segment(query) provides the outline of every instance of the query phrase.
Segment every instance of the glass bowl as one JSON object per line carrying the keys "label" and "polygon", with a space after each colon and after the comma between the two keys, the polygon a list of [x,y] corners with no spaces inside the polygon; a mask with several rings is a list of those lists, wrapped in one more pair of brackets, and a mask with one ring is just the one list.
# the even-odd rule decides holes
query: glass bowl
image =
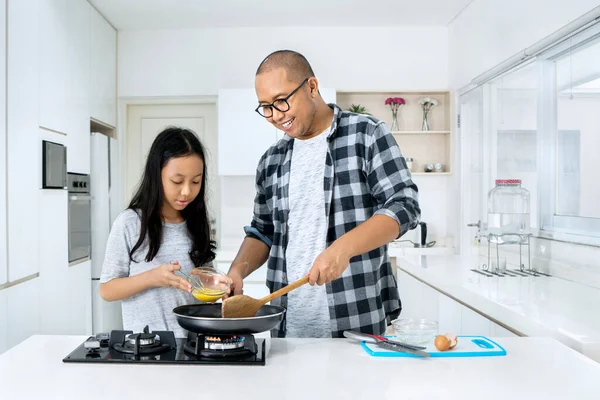
{"label": "glass bowl", "polygon": [[401,318],[392,321],[393,328],[398,341],[410,344],[419,345],[425,345],[431,343],[438,334],[438,322],[434,320],[405,318]]}
{"label": "glass bowl", "polygon": [[188,276],[188,280],[192,286],[192,290],[191,294],[198,300],[204,303],[214,303],[223,297],[229,289],[231,285],[231,279],[223,272],[211,267],[199,267],[192,270]]}

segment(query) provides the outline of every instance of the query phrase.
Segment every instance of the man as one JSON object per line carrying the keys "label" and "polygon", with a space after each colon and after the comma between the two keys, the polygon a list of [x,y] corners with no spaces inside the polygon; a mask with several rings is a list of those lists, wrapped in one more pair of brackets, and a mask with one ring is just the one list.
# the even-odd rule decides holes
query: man
{"label": "man", "polygon": [[388,257],[387,244],[416,226],[420,217],[417,187],[412,181],[404,159],[392,135],[384,124],[372,117],[342,111],[337,105],[325,103],[319,93],[319,84],[308,61],[301,54],[288,50],[273,52],[263,60],[256,73],[255,86],[259,105],[255,111],[287,135],[263,154],[259,162],[256,175],[256,193],[253,218],[250,226],[245,228],[246,236],[228,274],[233,279],[232,294],[242,294],[243,279],[268,260],[267,285],[272,292],[308,274],[309,283],[271,302],[286,308],[285,320],[271,334],[280,337],[341,337],[346,329],[382,335],[389,321],[399,315],[401,307],[397,286]]}

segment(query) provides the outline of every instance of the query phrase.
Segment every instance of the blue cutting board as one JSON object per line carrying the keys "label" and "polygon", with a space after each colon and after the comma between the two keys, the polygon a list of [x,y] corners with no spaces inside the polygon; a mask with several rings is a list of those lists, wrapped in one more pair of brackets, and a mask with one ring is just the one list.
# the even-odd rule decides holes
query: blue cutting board
{"label": "blue cutting board", "polygon": [[[505,349],[495,342],[488,338],[483,336],[458,336],[458,343],[454,349],[446,351],[440,351],[436,349],[433,342],[427,345],[425,351],[429,353],[431,357],[479,357],[504,356],[507,354]],[[406,357],[423,358],[419,356],[402,352],[391,351],[370,343],[362,342],[361,344],[365,351],[372,356],[379,357]],[[394,337],[388,336],[390,339],[394,340]]]}

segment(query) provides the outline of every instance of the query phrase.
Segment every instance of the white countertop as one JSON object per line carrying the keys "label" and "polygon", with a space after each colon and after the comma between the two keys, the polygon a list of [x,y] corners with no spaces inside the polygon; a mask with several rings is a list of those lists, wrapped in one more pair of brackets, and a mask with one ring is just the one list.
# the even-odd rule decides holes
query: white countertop
{"label": "white countertop", "polygon": [[476,267],[478,260],[475,258],[466,260],[458,256],[428,256],[397,258],[398,268],[447,295],[518,332],[528,336],[547,336],[555,338],[570,347],[600,362],[600,313],[598,309],[600,302],[600,289],[595,288],[553,277],[486,277],[469,270]]}
{"label": "white countertop", "polygon": [[268,339],[266,366],[242,366],[97,364],[63,363],[62,359],[85,340],[86,336],[33,336],[0,356],[0,396],[6,399],[87,399],[205,399],[209,398],[280,399],[483,399],[600,399],[600,365],[550,338],[494,338],[508,351],[505,357],[449,358],[376,358],[365,353],[358,343],[343,339]]}

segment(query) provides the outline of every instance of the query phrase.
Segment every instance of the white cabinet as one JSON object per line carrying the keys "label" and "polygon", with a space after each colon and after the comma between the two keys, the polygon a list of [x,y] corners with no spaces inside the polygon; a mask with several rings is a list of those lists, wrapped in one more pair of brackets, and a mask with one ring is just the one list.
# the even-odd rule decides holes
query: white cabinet
{"label": "white cabinet", "polygon": [[41,141],[39,137],[38,114],[38,8],[37,1],[8,1],[7,8],[7,131],[6,165],[11,166],[6,170],[7,178],[7,202],[9,210],[8,227],[8,245],[9,281],[14,281],[38,272],[38,239],[36,234],[39,216],[38,205],[39,183],[41,183]]}
{"label": "white cabinet", "polygon": [[68,306],[66,310],[68,319],[68,326],[69,334],[76,335],[88,335],[92,334],[92,292],[91,269],[91,261],[87,261],[82,263],[74,265],[68,268],[67,288]]}
{"label": "white cabinet", "polygon": [[439,333],[454,333],[458,335],[478,335],[496,337],[507,337],[516,336],[515,334],[488,319],[480,314],[465,306],[409,275],[402,270],[398,270],[398,283],[402,305],[401,318],[433,319],[439,322]]}
{"label": "white cabinet", "polygon": [[39,0],[38,29],[39,47],[39,126],[66,134],[68,130],[67,105],[67,66],[68,62],[67,51],[67,43],[69,39],[69,33],[67,29],[67,0]]}
{"label": "white cabinet", "polygon": [[9,349],[8,348],[8,311],[7,307],[8,299],[8,291],[11,289],[6,289],[4,290],[0,290],[0,321],[3,321],[0,325],[0,354]]}
{"label": "white cabinet", "polygon": [[116,66],[117,36],[116,32],[112,27],[95,9],[91,9],[90,26],[90,45],[91,49],[90,72],[90,113],[91,117],[99,121],[114,127],[116,124]]}
{"label": "white cabinet", "polygon": [[519,336],[512,332],[493,322],[491,322],[490,327],[490,331],[491,329],[490,335],[493,337],[517,337]]}
{"label": "white cabinet", "polygon": [[70,306],[69,292],[72,288],[68,286],[68,225],[63,222],[68,220],[68,194],[66,190],[42,190],[39,194],[39,207],[40,215],[38,232],[39,240],[39,275],[40,286],[37,296],[40,302],[40,328],[42,332],[49,334],[68,334],[69,319],[68,310]]}
{"label": "white cabinet", "polygon": [[90,125],[89,121],[90,71],[90,4],[84,1],[50,0],[39,0],[39,47],[38,68],[39,78],[39,126],[51,130],[67,135],[67,167],[70,172],[89,173],[89,135]]}
{"label": "white cabinet", "polygon": [[78,335],[91,334],[92,326],[92,306],[91,261],[87,261],[70,266],[68,260],[68,225],[63,222],[68,220],[68,193],[63,190],[45,190],[40,192],[39,251],[40,264],[39,269],[39,288],[35,298],[39,300],[39,315],[40,331],[45,334],[59,334]]}
{"label": "white cabinet", "polygon": [[462,332],[462,311],[464,306],[450,298],[438,292],[438,316],[439,330],[442,334],[446,332],[453,333]]}
{"label": "white cabinet", "polygon": [[67,10],[67,30],[68,34],[67,51],[67,58],[68,62],[66,67],[67,75],[66,98],[68,131],[67,142],[67,167],[69,172],[90,174],[90,110],[89,106],[90,86],[90,15],[91,5],[86,1],[70,1]]}
{"label": "white cabinet", "polygon": [[257,98],[254,89],[223,89],[218,92],[218,174],[222,176],[229,175],[255,175],[259,159],[276,140],[276,128],[254,111],[258,104]]}
{"label": "white cabinet", "polygon": [[439,293],[430,287],[420,282],[403,272],[399,271],[398,282],[400,297],[402,304],[402,310],[401,314],[402,318],[431,319],[438,320],[438,307]]}
{"label": "white cabinet", "polygon": [[474,336],[476,335],[489,336],[491,332],[491,321],[483,316],[468,308],[463,306],[461,310],[461,330],[460,334],[465,335],[470,335]]}
{"label": "white cabinet", "polygon": [[[7,324],[7,334],[6,343],[8,348],[11,348],[18,344],[32,335],[40,333],[39,320],[39,301],[44,301],[38,297],[41,284],[39,278],[35,278],[30,280],[6,289],[6,318],[2,322]],[[49,303],[52,299],[44,299]]]}
{"label": "white cabinet", "polygon": [[[0,29],[0,160],[6,160],[6,29]],[[7,268],[6,259],[7,254],[6,251],[7,226],[6,215],[6,172],[0,173],[0,285],[6,283]],[[6,26],[6,0],[0,0],[0,26]],[[3,346],[2,338],[3,332],[0,326],[0,353],[2,352]],[[2,297],[0,294],[0,321],[2,321]]]}

